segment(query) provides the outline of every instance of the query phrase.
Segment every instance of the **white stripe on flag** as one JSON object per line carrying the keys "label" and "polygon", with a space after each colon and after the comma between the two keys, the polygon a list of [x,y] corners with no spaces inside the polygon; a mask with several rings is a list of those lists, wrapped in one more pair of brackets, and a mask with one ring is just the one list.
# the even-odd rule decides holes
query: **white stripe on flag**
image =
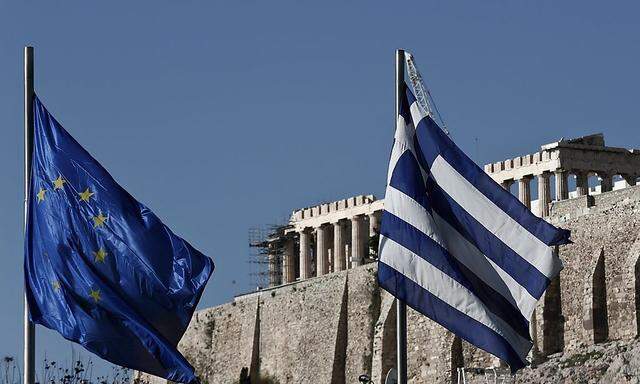
{"label": "white stripe on flag", "polygon": [[388,212],[408,223],[432,239],[441,246],[446,249],[446,245],[440,238],[438,234],[437,227],[432,217],[418,202],[392,186],[388,185],[386,191],[384,205],[384,209]]}
{"label": "white stripe on flag", "polygon": [[513,304],[515,304],[525,319],[529,320],[535,308],[537,300],[511,276],[486,256],[447,222],[434,212],[434,219],[439,228],[439,232],[448,246],[449,253],[477,275],[479,278]]}
{"label": "white stripe on flag", "polygon": [[526,319],[530,318],[537,301],[513,278],[487,257],[455,229],[436,213],[432,215],[413,199],[392,186],[387,186],[385,198],[385,210],[411,225],[439,244],[483,281],[519,309]]}
{"label": "white stripe on flag", "polygon": [[523,359],[531,347],[531,343],[516,333],[510,325],[487,309],[477,297],[465,287],[417,255],[390,239],[380,235],[380,247],[381,261],[397,271],[450,306],[479,322],[502,336]]}
{"label": "white stripe on flag", "polygon": [[423,111],[422,109],[416,101],[410,106],[410,111],[412,120],[415,124],[415,126],[418,126],[419,122],[426,116]]}
{"label": "white stripe on flag", "polygon": [[552,249],[528,231],[496,205],[454,169],[442,156],[438,156],[434,161],[431,167],[431,172],[438,185],[469,214],[473,217],[490,232],[496,236],[504,243],[543,274],[550,279],[556,276],[560,269],[560,264],[554,261]]}

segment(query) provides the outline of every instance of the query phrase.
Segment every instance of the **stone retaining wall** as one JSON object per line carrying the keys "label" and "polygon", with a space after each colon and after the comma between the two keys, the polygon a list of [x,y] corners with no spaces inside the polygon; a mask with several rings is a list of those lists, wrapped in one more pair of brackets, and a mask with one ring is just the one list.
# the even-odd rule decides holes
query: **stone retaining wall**
{"label": "stone retaining wall", "polygon": [[[258,375],[271,377],[280,383],[356,383],[359,374],[370,374],[376,384],[383,383],[387,371],[395,365],[395,306],[393,298],[377,286],[375,263],[236,298],[234,302],[197,312],[180,344],[180,349],[197,370],[204,383],[237,383],[244,367],[254,381]],[[560,247],[559,253],[565,265],[555,289],[550,289],[540,302],[535,315],[536,361],[541,362],[547,354],[561,352],[573,354],[594,344],[597,338],[631,340],[638,335],[637,297],[640,292],[638,259],[640,255],[640,186],[593,196],[584,196],[552,205],[550,221],[572,231],[573,244]],[[499,366],[496,358],[461,341],[438,325],[410,309],[408,315],[408,371],[411,383],[452,383],[452,374],[458,366],[475,367]]]}

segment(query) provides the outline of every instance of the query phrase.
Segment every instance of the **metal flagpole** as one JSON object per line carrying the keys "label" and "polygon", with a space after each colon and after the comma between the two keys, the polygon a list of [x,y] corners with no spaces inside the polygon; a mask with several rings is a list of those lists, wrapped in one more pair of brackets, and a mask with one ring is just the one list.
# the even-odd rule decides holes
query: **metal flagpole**
{"label": "metal flagpole", "polygon": [[[24,146],[25,155],[24,162],[24,229],[26,235],[26,229],[28,214],[28,202],[30,197],[29,184],[31,173],[31,162],[33,147],[33,110],[34,90],[33,47],[27,46],[24,49]],[[35,380],[35,326],[29,319],[29,310],[25,293],[24,302],[24,349],[23,353],[24,369],[23,384],[34,384]]]}
{"label": "metal flagpole", "polygon": [[[396,298],[397,310],[397,327],[396,331],[397,335],[397,374],[399,384],[407,384],[407,336],[406,313],[406,304],[400,300]],[[396,73],[395,82],[395,112],[394,123],[397,123],[399,112],[399,101],[403,90],[405,65],[404,50],[396,50],[396,62],[395,69]]]}

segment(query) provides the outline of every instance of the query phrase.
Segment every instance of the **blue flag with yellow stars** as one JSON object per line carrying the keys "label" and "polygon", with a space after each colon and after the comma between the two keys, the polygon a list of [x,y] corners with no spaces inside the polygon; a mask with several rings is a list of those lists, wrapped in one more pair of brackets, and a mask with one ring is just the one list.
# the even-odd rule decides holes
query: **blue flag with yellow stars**
{"label": "blue flag with yellow stars", "polygon": [[170,230],[145,206],[137,201],[114,180],[104,168],[65,131],[36,97],[34,101],[34,134],[25,246],[25,275],[27,298],[32,321],[59,332],[65,338],[83,345],[86,349],[115,364],[142,371],[177,382],[188,383],[196,381],[194,369],[177,350],[177,344],[185,331],[206,284],[214,268],[212,261]]}

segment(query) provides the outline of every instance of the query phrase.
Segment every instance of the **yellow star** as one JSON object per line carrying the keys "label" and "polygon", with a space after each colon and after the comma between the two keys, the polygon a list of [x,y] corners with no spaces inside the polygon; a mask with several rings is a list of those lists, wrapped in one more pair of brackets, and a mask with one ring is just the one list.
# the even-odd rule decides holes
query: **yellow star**
{"label": "yellow star", "polygon": [[100,262],[104,263],[105,257],[109,254],[101,247],[97,252],[93,252],[93,254],[95,257],[95,262]]}
{"label": "yellow star", "polygon": [[97,228],[103,226],[106,221],[109,218],[105,216],[104,217],[101,211],[98,216],[95,216],[92,218],[94,223],[94,228]]}
{"label": "yellow star", "polygon": [[89,295],[94,301],[96,303],[101,300],[101,297],[100,290],[97,289],[95,290],[92,288],[90,291]]}
{"label": "yellow star", "polygon": [[66,182],[67,181],[63,179],[61,175],[59,175],[57,179],[53,180],[54,188],[54,190],[60,189],[64,187],[64,185]]}
{"label": "yellow star", "polygon": [[91,196],[95,195],[93,194],[95,193],[91,192],[89,188],[86,188],[85,192],[79,193],[80,197],[80,200],[83,201],[88,202]]}
{"label": "yellow star", "polygon": [[38,203],[44,200],[46,191],[48,190],[41,188],[37,194],[37,199]]}
{"label": "yellow star", "polygon": [[52,282],[52,287],[56,292],[60,290],[61,286],[59,281],[57,280],[56,280]]}

